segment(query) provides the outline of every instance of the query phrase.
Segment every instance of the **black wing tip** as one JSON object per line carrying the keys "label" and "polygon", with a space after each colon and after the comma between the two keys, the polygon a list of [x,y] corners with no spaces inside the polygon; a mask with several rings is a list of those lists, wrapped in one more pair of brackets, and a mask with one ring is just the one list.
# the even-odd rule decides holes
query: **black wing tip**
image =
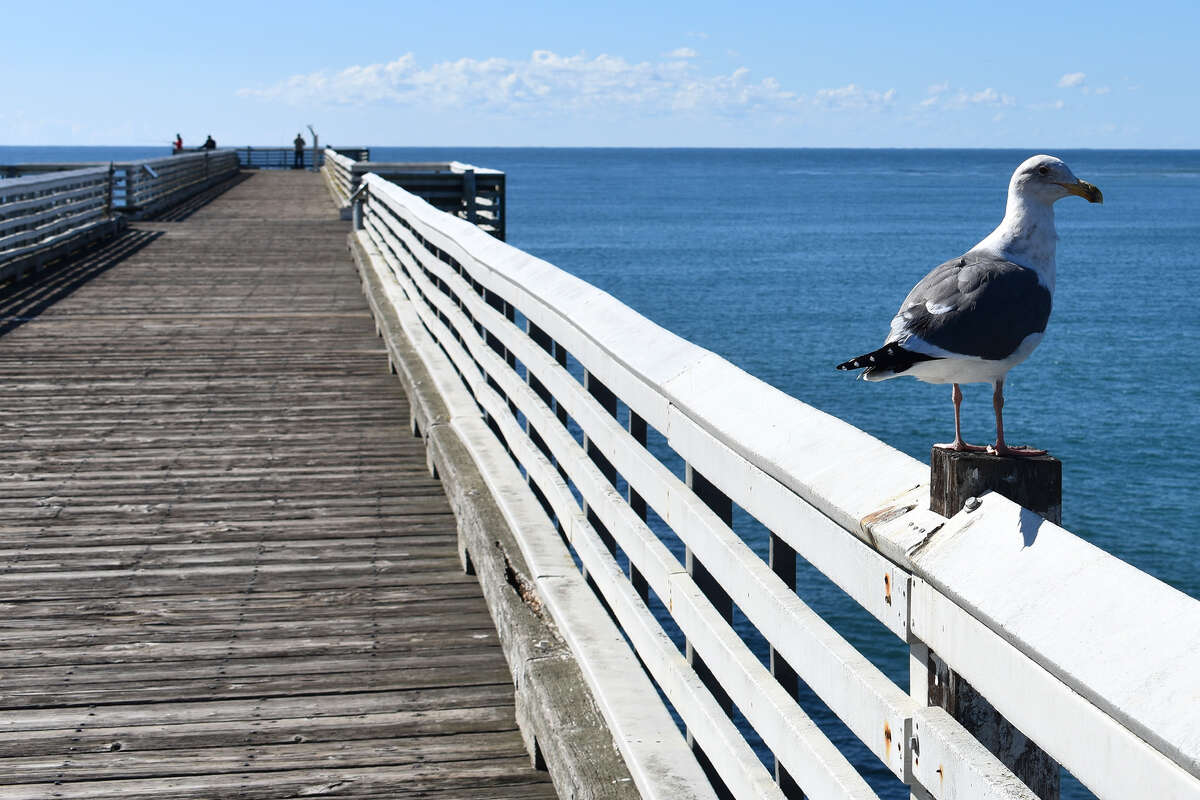
{"label": "black wing tip", "polygon": [[871,352],[859,356],[837,365],[836,369],[843,371],[858,369],[866,369],[865,374],[871,374],[873,369],[890,370],[896,373],[903,372],[916,363],[928,360],[934,360],[934,357],[908,350],[897,344],[891,343]]}

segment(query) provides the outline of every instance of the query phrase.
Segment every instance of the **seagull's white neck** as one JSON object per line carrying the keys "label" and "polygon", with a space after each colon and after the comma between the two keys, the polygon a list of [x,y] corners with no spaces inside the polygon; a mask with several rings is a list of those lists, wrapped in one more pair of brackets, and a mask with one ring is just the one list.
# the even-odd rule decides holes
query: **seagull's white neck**
{"label": "seagull's white neck", "polygon": [[1055,252],[1057,236],[1054,221],[1053,203],[1010,187],[1004,218],[998,227],[972,249],[993,255],[1033,269],[1038,273],[1040,282],[1053,292],[1055,281]]}

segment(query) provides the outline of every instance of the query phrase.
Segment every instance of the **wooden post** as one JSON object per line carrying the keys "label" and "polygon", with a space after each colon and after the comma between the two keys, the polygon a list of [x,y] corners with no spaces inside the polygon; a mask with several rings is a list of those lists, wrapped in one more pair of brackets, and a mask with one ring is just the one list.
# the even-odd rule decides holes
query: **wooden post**
{"label": "wooden post", "polygon": [[114,163],[110,161],[108,172],[107,186],[105,208],[105,215],[111,217],[113,213],[114,191],[115,168]]}
{"label": "wooden post", "polygon": [[[648,435],[648,426],[646,421],[630,408],[628,420],[628,427],[631,437],[643,448],[647,447]],[[627,499],[631,508],[640,519],[646,521],[648,517],[646,500],[633,488],[632,484],[627,484]],[[630,562],[630,580],[635,590],[644,602],[649,602],[649,589],[648,582],[635,565]]]}
{"label": "wooden post", "polygon": [[[769,565],[774,573],[794,592],[797,584],[797,572],[796,568],[797,554],[793,547],[772,532],[769,536]],[[770,651],[770,667],[772,674],[794,700],[799,695],[799,681],[797,673],[778,652],[772,645]],[[789,800],[802,800],[803,794],[796,781],[775,758],[775,779],[785,797]]]}
{"label": "wooden post", "polygon": [[[984,453],[957,452],[934,447],[931,454],[930,510],[947,517],[954,516],[973,500],[992,490],[1057,524],[1061,524],[1061,462],[1049,456],[1029,457],[1001,457]],[[928,705],[942,707],[1043,800],[1058,800],[1060,793],[1060,767],[1050,756],[1011,724],[978,692],[931,650],[922,644],[912,650],[915,659],[924,651],[925,686],[912,686],[914,694],[926,693]],[[914,684],[919,682],[914,672]]]}
{"label": "wooden post", "polygon": [[1033,457],[1001,457],[985,453],[959,452],[934,447],[931,452],[931,510],[946,517],[954,516],[962,509],[968,498],[981,496],[988,491],[993,491],[1057,524],[1061,524],[1061,462],[1048,455]]}
{"label": "wooden post", "polygon": [[467,221],[473,224],[477,224],[476,183],[476,175],[474,169],[463,171],[462,182],[462,194],[463,204],[465,208]]}
{"label": "wooden post", "polygon": [[[685,549],[686,568],[692,579],[722,617],[732,624],[733,601],[720,584],[694,555],[690,547]],[[687,462],[686,467],[686,483],[701,501],[706,505],[727,525],[732,527],[733,515],[732,500]],[[686,658],[718,704],[728,715],[732,716],[733,704],[730,697],[694,649],[691,640],[686,640]],[[694,740],[689,730],[686,736],[701,767],[709,778],[719,798],[732,798],[731,794],[708,758]]]}
{"label": "wooden post", "polygon": [[[588,371],[584,371],[584,385],[589,394],[614,418],[617,414],[617,396]],[[587,455],[609,482],[616,488],[617,471],[609,460],[585,432],[583,445]],[[616,540],[585,500],[584,510],[589,522],[596,531],[610,553],[616,554]]]}

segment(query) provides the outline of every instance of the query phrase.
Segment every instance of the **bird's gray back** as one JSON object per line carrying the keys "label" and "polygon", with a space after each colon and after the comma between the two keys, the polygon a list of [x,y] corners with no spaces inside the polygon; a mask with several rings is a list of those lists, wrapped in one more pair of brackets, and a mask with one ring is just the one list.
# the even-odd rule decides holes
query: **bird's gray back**
{"label": "bird's gray back", "polygon": [[1050,291],[1040,283],[1034,270],[1006,260],[991,258],[975,253],[968,253],[938,266],[923,278],[906,297],[893,323],[893,339],[903,341],[905,334],[912,334],[932,345],[953,353],[1000,361],[1013,353],[1028,335],[1045,331],[1053,300]]}

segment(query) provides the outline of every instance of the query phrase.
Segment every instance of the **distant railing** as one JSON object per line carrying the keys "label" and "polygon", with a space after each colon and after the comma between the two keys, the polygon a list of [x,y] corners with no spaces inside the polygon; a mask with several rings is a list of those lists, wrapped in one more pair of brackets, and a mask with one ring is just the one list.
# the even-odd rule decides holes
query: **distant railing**
{"label": "distant railing", "polygon": [[210,151],[131,162],[114,163],[114,209],[132,216],[147,216],[177,203],[182,199],[236,174],[240,166],[236,153],[230,148]]}
{"label": "distant railing", "polygon": [[300,164],[296,165],[296,150],[291,147],[245,147],[237,148],[236,152],[242,168],[247,169],[282,169],[301,168],[308,169],[312,167],[314,156],[318,162],[318,168],[323,162],[322,153],[316,153],[310,148],[304,148],[300,153]]}
{"label": "distant railing", "polygon": [[325,154],[326,174],[332,191],[348,214],[350,197],[359,186],[363,175],[371,173],[399,186],[425,200],[438,209],[467,220],[501,240],[505,240],[505,175],[502,171],[477,167],[459,162],[384,162],[358,161],[327,150]]}
{"label": "distant railing", "polygon": [[[362,175],[361,241],[401,315],[413,316],[437,344],[420,355],[430,363],[448,358],[480,410],[488,423],[576,554],[585,572],[708,763],[713,781],[732,797],[875,798],[868,783],[797,703],[798,680],[806,683],[883,765],[921,798],[1031,798],[1033,793],[935,701],[941,663],[963,677],[1013,724],[1101,798],[1192,798],[1200,796],[1200,672],[1200,604],[994,493],[948,519],[929,511],[928,468],[846,423],[797,401],[642,317],[604,292],[486,234],[376,175]],[[817,568],[880,622],[909,654],[910,686],[898,687],[796,594],[796,555]],[[731,528],[736,506],[769,529],[769,558],[757,554]],[[762,663],[731,624],[735,608],[770,643],[770,665]],[[640,762],[637,746],[621,750],[647,795],[671,796],[670,787],[654,786],[655,764]],[[776,775],[769,774],[731,718],[735,707],[775,756]],[[614,684],[585,666],[583,670],[609,716],[621,705],[603,700]],[[675,645],[659,619],[678,627],[687,646]],[[549,592],[537,599],[555,614],[556,598]],[[523,487],[500,486],[497,501]]]}
{"label": "distant railing", "polygon": [[93,234],[103,227],[110,227],[112,216],[111,172],[108,166],[49,173],[10,179],[0,179],[0,280],[7,280],[23,266],[32,265],[36,257],[79,237]]}
{"label": "distant railing", "polygon": [[47,164],[11,165],[0,168],[9,178],[0,180],[0,280],[62,254],[65,248],[118,229],[117,216],[145,217],[175,205],[198,192],[233,177],[239,169],[237,155],[231,150],[216,150],[163,158],[100,164]]}

